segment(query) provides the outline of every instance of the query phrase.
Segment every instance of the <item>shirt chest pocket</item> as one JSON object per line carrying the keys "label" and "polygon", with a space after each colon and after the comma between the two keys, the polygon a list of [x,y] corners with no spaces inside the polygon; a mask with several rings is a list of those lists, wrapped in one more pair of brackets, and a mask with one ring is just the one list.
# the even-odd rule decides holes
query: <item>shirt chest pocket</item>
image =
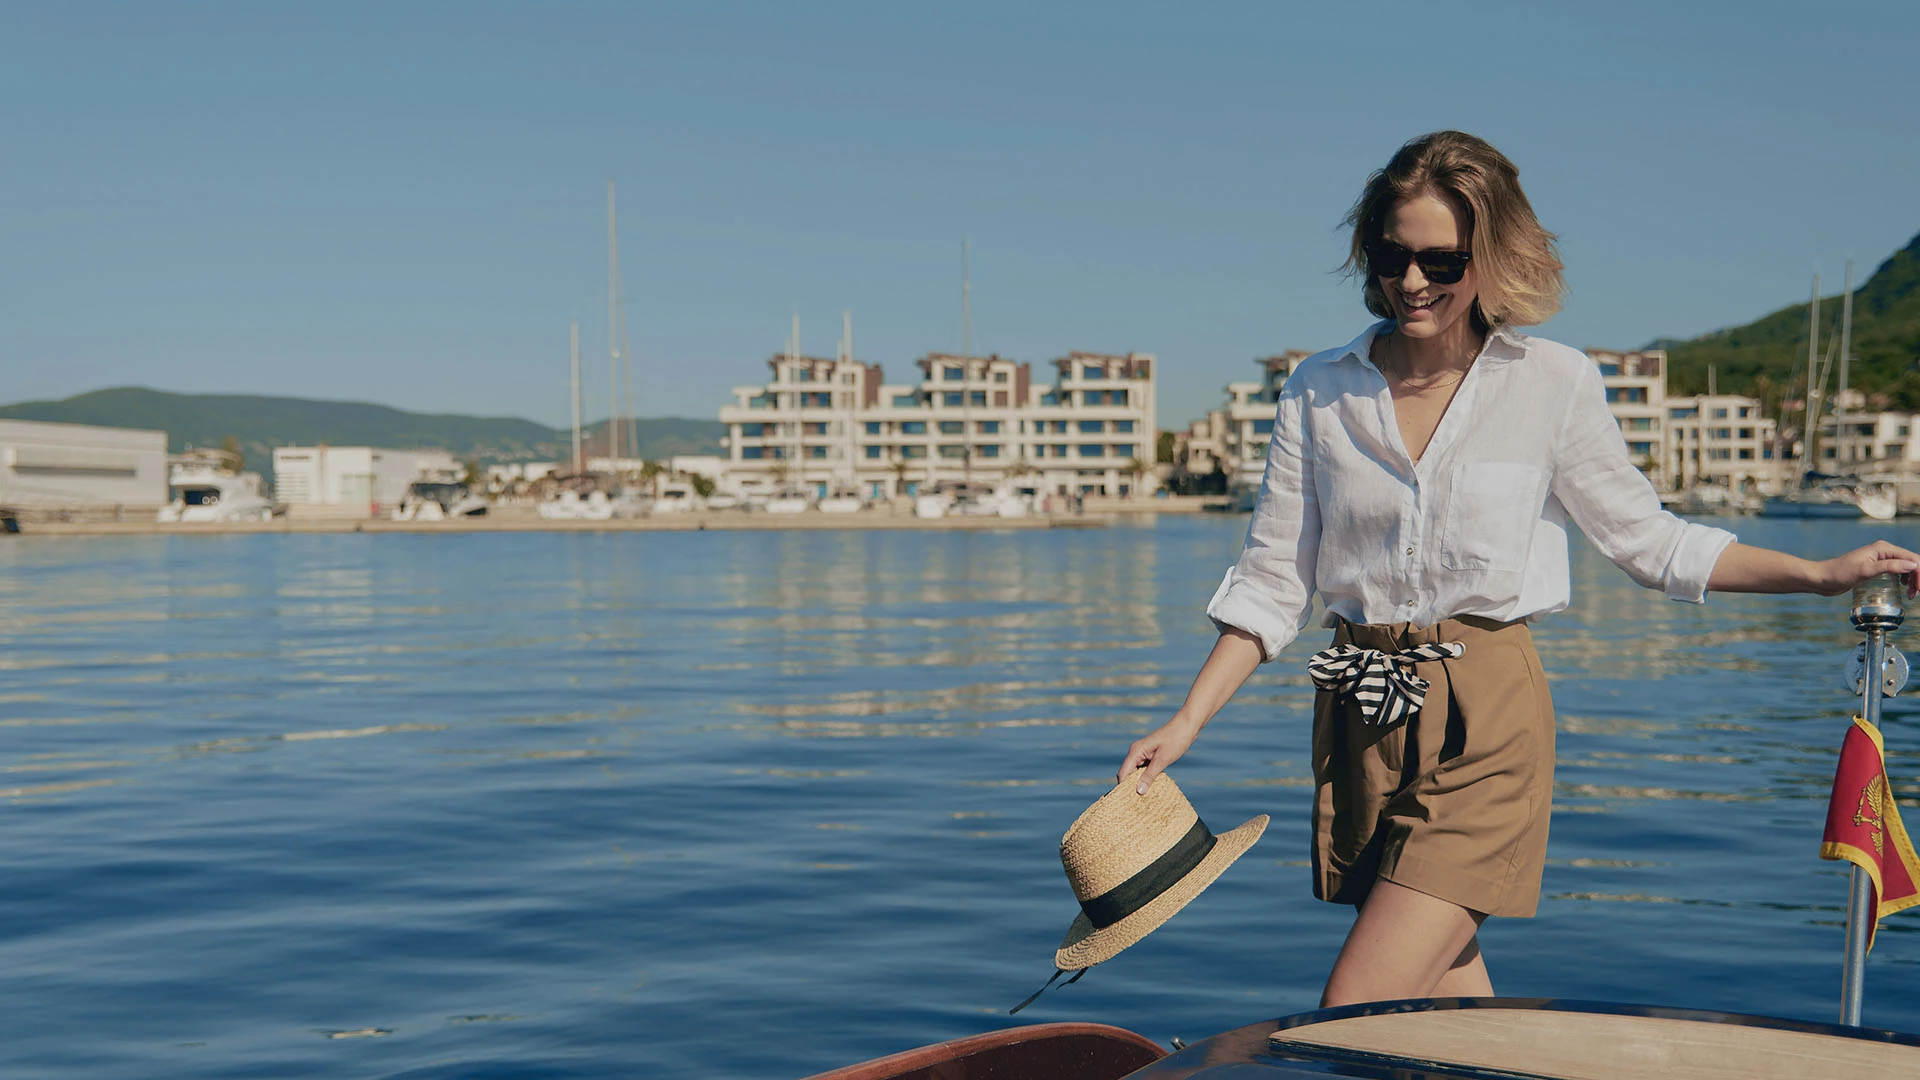
{"label": "shirt chest pocket", "polygon": [[1473,462],[1458,466],[1454,471],[1444,513],[1440,547],[1441,565],[1450,570],[1518,571],[1525,564],[1542,504],[1542,470],[1535,466],[1516,462]]}

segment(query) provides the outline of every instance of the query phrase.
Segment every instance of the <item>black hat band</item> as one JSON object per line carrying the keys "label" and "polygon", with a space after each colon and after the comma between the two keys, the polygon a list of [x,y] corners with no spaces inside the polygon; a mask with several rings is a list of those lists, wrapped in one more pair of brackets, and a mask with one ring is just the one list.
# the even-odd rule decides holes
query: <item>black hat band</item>
{"label": "black hat band", "polygon": [[1192,827],[1182,838],[1149,865],[1105,893],[1081,902],[1082,911],[1095,928],[1104,929],[1133,914],[1171,888],[1202,862],[1215,846],[1216,838],[1197,817]]}

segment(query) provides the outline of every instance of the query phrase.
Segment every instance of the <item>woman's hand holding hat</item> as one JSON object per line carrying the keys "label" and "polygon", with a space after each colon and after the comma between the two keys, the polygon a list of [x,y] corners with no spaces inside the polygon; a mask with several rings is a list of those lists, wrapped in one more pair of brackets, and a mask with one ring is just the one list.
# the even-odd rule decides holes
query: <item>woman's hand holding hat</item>
{"label": "woman's hand holding hat", "polygon": [[1197,737],[1201,725],[1185,720],[1180,713],[1152,732],[1131,744],[1126,757],[1116,774],[1116,783],[1124,782],[1136,769],[1140,770],[1136,787],[1136,794],[1145,795],[1153,780],[1182,756]]}

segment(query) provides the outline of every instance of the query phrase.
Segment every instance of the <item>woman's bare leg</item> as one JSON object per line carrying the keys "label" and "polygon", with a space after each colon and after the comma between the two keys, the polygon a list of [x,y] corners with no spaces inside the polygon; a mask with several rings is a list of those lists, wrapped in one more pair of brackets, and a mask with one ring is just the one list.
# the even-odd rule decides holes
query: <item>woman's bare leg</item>
{"label": "woman's bare leg", "polygon": [[1494,992],[1476,937],[1465,948],[1449,970],[1443,974],[1428,995],[1432,997],[1468,997],[1493,996]]}
{"label": "woman's bare leg", "polygon": [[[1373,886],[1347,938],[1323,993],[1322,1008],[1362,1002],[1429,996],[1464,957],[1485,915],[1383,879]],[[1478,966],[1480,980],[1485,981],[1484,965],[1479,963],[1477,947],[1466,971]]]}

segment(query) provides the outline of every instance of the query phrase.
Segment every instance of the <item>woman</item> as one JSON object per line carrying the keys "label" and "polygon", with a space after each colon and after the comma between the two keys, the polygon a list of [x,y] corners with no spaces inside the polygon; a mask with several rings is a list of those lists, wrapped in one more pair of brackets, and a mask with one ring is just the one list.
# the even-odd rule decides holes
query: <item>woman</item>
{"label": "woman", "polygon": [[1140,769],[1138,791],[1179,758],[1260,662],[1270,661],[1303,629],[1316,588],[1325,600],[1334,645],[1314,657],[1314,895],[1359,911],[1326,985],[1321,1004],[1493,993],[1475,934],[1487,915],[1531,917],[1537,905],[1550,812],[1554,731],[1551,700],[1526,624],[1568,605],[1567,519],[1639,584],[1699,604],[1707,591],[1839,593],[1878,573],[1905,574],[1911,595],[1920,556],[1882,541],[1819,563],[1736,542],[1732,534],[1664,513],[1651,485],[1629,460],[1595,363],[1576,350],[1513,330],[1551,317],[1564,292],[1553,237],[1537,221],[1509,160],[1480,138],[1445,130],[1410,141],[1368,183],[1351,212],[1350,270],[1364,281],[1365,306],[1381,319],[1348,345],[1307,359],[1281,392],[1261,493],[1242,553],[1206,609],[1220,635],[1179,711],[1129,748],[1118,778]]}

